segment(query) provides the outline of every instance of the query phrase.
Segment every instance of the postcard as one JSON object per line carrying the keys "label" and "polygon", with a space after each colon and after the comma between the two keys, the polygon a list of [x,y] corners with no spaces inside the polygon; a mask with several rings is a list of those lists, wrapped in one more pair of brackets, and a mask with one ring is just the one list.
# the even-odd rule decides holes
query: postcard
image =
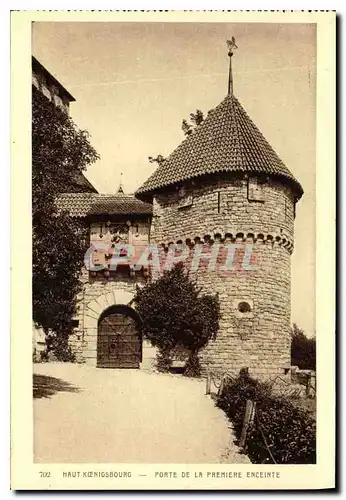
{"label": "postcard", "polygon": [[11,17],[12,209],[11,414],[12,490],[318,490],[335,488],[335,112],[336,53],[335,12],[195,11],[17,11]]}

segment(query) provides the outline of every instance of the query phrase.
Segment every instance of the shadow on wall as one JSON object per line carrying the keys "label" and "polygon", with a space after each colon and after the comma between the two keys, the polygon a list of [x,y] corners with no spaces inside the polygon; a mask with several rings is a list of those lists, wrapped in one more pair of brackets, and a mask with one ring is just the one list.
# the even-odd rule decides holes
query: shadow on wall
{"label": "shadow on wall", "polygon": [[54,395],[58,392],[72,392],[76,393],[82,390],[58,378],[43,375],[33,374],[33,399],[42,398],[49,398]]}

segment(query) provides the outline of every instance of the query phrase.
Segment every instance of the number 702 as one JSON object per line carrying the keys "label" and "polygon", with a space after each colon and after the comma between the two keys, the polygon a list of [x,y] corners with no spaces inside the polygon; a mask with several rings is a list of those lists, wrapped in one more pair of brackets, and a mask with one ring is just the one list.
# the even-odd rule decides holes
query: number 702
{"label": "number 702", "polygon": [[40,476],[40,477],[47,478],[51,477],[51,473],[46,471],[41,471],[39,472]]}

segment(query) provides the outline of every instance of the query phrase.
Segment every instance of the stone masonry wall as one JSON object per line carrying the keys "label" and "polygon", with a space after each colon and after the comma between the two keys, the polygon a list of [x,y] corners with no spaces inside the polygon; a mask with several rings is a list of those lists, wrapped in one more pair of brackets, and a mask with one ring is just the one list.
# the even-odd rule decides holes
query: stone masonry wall
{"label": "stone masonry wall", "polygon": [[[172,190],[155,198],[151,239],[156,243],[207,241],[211,249],[214,242],[252,244],[252,261],[255,265],[253,270],[243,269],[239,261],[234,270],[223,273],[208,270],[207,262],[199,266],[195,275],[199,284],[208,293],[219,293],[222,317],[218,334],[199,354],[203,370],[211,369],[216,372],[228,371],[234,373],[246,366],[253,375],[263,378],[286,374],[290,364],[290,294],[291,286],[290,256],[293,249],[294,201],[290,188],[270,179],[260,186],[260,201],[249,200],[248,179],[218,181],[204,186],[196,184],[185,187],[182,192]],[[240,302],[246,302],[251,309],[247,312],[240,312]]]}
{"label": "stone masonry wall", "polygon": [[[219,293],[221,312],[220,328],[216,339],[210,341],[200,354],[202,366],[218,372],[225,371],[237,374],[241,368],[247,367],[253,375],[264,378],[279,375],[283,376],[290,364],[290,256],[286,248],[275,244],[258,242],[253,245],[253,253],[256,259],[256,270],[237,269],[225,277],[209,272],[204,268],[200,268],[197,273],[197,281],[207,293]],[[251,312],[240,312],[238,307],[241,302],[247,302],[251,308]]]}
{"label": "stone masonry wall", "polygon": [[[175,190],[155,196],[153,204],[153,219],[151,233],[151,241],[162,242],[172,242],[182,239],[199,237],[203,239],[205,235],[228,234],[235,235],[240,232],[247,233],[270,235],[284,239],[293,243],[294,215],[294,204],[293,195],[289,187],[283,185],[276,181],[270,180],[261,186],[263,201],[248,201],[248,180],[244,179],[216,181],[205,185],[201,183],[184,187],[183,192]],[[190,204],[184,205],[184,201],[190,199]]]}
{"label": "stone masonry wall", "polygon": [[[84,268],[82,272],[83,290],[78,297],[79,306],[76,318],[79,322],[78,328],[74,328],[74,333],[70,336],[69,343],[79,362],[85,362],[89,364],[96,365],[97,353],[97,322],[102,312],[113,305],[128,305],[134,296],[137,284],[144,285],[146,279],[139,275],[134,278],[123,276],[116,276],[112,279],[106,278],[89,279],[89,272]],[[144,348],[151,348],[145,344],[144,344]]]}
{"label": "stone masonry wall", "polygon": [[[83,289],[78,298],[79,305],[76,319],[79,323],[72,336],[70,336],[69,343],[76,355],[79,362],[85,362],[96,366],[97,358],[97,345],[98,319],[105,310],[114,305],[125,305],[133,308],[132,300],[136,290],[136,285],[144,285],[147,279],[140,272],[130,276],[129,268],[110,273],[101,271],[90,275],[85,266],[82,271],[81,279],[83,284]],[[90,245],[101,243],[110,249],[111,247],[113,234],[111,230],[113,226],[128,226],[128,242],[135,247],[140,248],[148,242],[149,226],[148,221],[131,219],[130,224],[113,219],[109,224],[104,224],[104,220],[95,221],[90,224]],[[155,354],[150,344],[144,340],[143,345],[143,364],[149,360],[150,365]]]}

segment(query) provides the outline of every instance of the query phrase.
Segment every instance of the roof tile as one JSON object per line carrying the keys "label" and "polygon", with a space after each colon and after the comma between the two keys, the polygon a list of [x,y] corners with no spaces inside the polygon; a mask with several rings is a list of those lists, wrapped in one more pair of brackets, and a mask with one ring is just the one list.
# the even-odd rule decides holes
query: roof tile
{"label": "roof tile", "polygon": [[62,193],[57,199],[57,206],[59,211],[67,211],[73,217],[85,217],[89,215],[100,215],[104,214],[111,215],[148,215],[152,213],[152,205],[141,201],[137,199],[131,194],[107,194],[85,193]]}
{"label": "roof tile", "polygon": [[204,122],[195,129],[170,155],[135,193],[138,198],[145,200],[151,199],[154,192],[167,186],[204,175],[225,172],[231,172],[258,173],[278,177],[288,182],[299,197],[303,194],[303,189],[275,152],[248,115],[235,96],[228,95],[215,109],[209,112]]}

